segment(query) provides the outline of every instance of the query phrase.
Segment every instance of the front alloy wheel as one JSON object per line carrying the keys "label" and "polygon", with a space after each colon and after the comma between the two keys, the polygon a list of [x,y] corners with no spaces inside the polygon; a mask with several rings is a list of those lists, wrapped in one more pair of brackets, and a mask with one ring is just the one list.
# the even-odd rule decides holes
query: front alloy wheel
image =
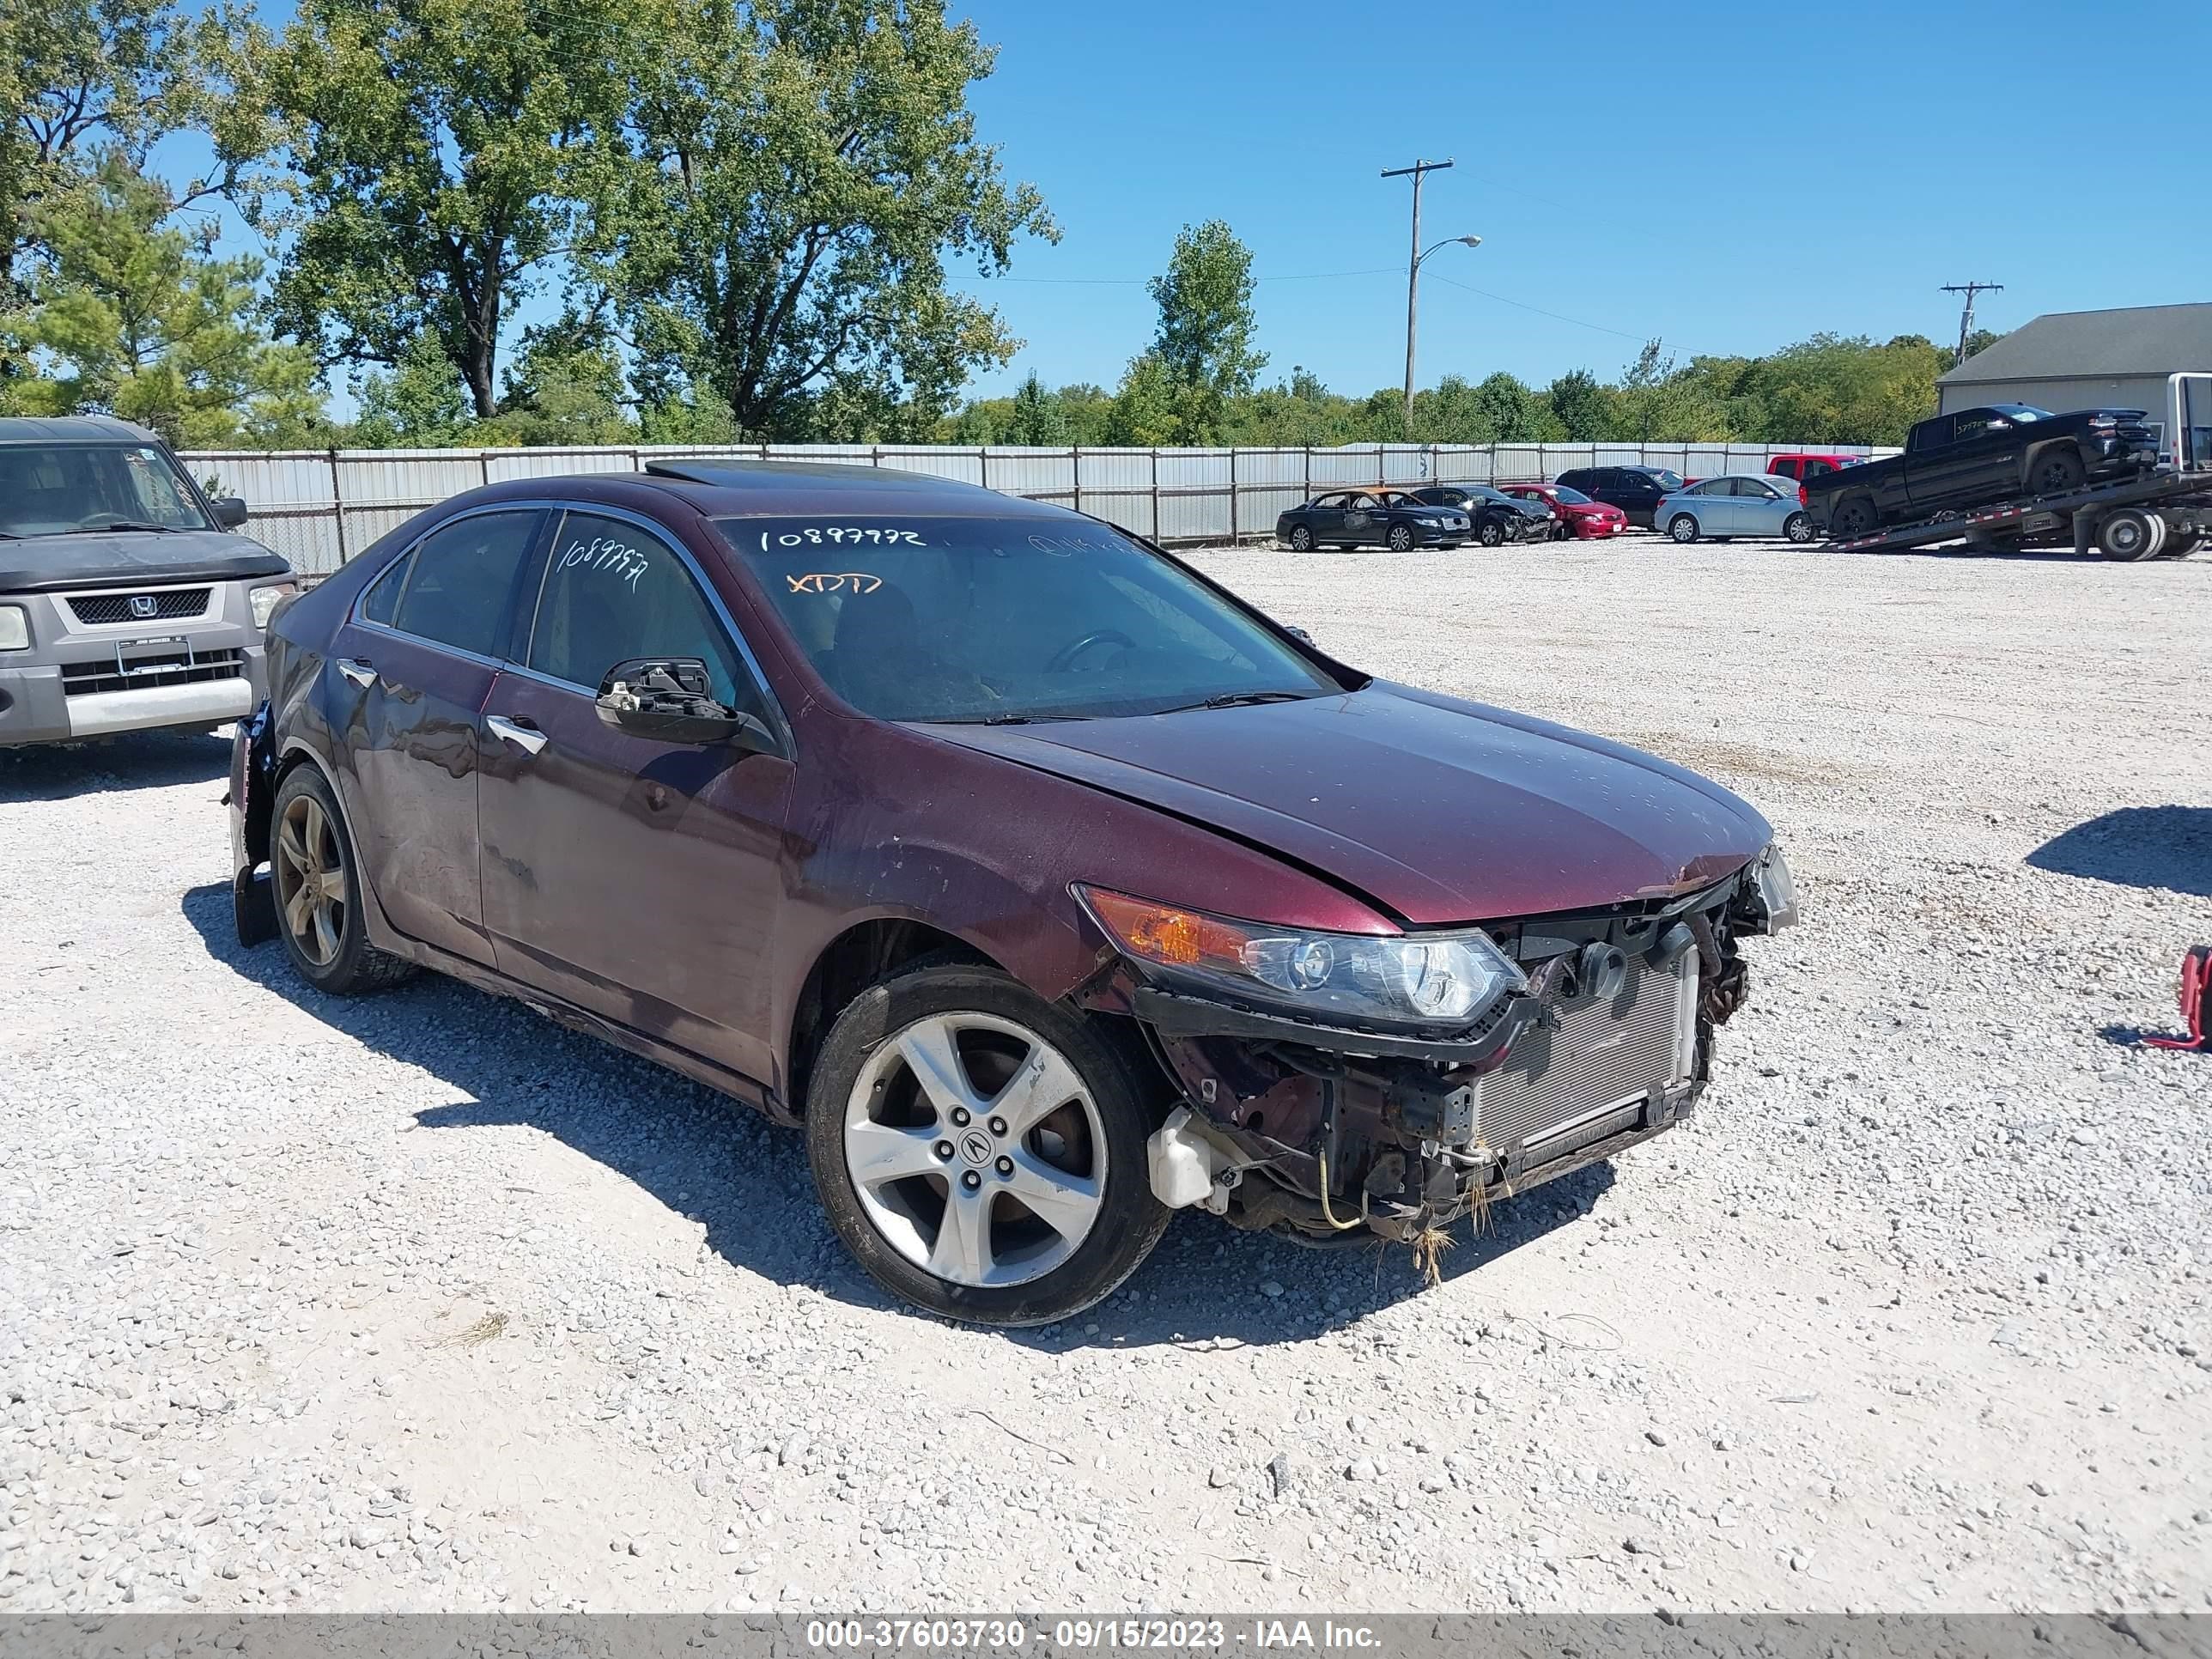
{"label": "front alloy wheel", "polygon": [[879,1233],[909,1262],[953,1285],[975,1287],[1027,1283],[1063,1264],[1090,1235],[1100,1214],[1106,1153],[1097,1103],[1067,1060],[1036,1034],[1014,1022],[976,1012],[933,1014],[910,1024],[878,1048],[848,1093],[843,1125],[844,1156],[862,1209]]}
{"label": "front alloy wheel", "polygon": [[816,1060],[805,1109],[809,1154],[818,1193],[838,1233],[864,1267],[890,1291],[935,1312],[981,1323],[1026,1326],[1065,1318],[1108,1296],[1147,1255],[1170,1218],[1151,1192],[1146,1165],[1147,1098],[1128,1061],[1083,1014],[1040,998],[994,969],[951,964],[911,969],[869,989],[837,1016]]}

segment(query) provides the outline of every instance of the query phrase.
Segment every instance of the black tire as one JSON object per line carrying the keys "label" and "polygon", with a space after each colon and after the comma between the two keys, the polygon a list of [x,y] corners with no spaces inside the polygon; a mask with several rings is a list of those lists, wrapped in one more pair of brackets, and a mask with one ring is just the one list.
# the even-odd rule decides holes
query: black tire
{"label": "black tire", "polygon": [[1802,511],[1792,514],[1784,521],[1784,534],[1785,539],[1794,544],[1808,544],[1814,539],[1814,529],[1809,515]]}
{"label": "black tire", "polygon": [[1873,534],[1881,527],[1881,514],[1871,494],[1858,492],[1844,496],[1831,510],[1829,528],[1832,538],[1840,540],[1850,540]]}
{"label": "black tire", "polygon": [[2207,532],[2199,531],[2185,535],[2170,534],[2160,556],[2168,559],[2178,559],[2186,557],[2198,550],[2208,539]]}
{"label": "black tire", "polygon": [[2141,562],[2158,557],[2166,544],[2166,526],[2161,515],[2138,508],[2127,507],[2116,510],[2106,515],[2097,529],[2097,549],[2106,560],[2116,562]]}
{"label": "black tire", "polygon": [[1575,532],[1571,524],[1563,521],[1555,526],[1552,533],[1552,539],[1558,541],[1566,541],[1573,538]]}
{"label": "black tire", "polygon": [[[1156,1079],[1148,1084],[1131,1060],[1089,1017],[1043,1000],[1000,970],[964,963],[910,968],[867,989],[839,1013],[814,1062],[805,1115],[809,1160],[818,1196],[836,1231],[865,1271],[891,1294],[936,1314],[979,1324],[1005,1327],[1038,1325],[1066,1319],[1111,1295],[1148,1256],[1173,1217],[1150,1190],[1146,1139],[1157,1124],[1152,1103],[1166,1092]],[[1066,1258],[1037,1277],[1010,1285],[968,1285],[939,1275],[902,1253],[871,1218],[847,1158],[847,1114],[866,1070],[887,1042],[933,1017],[971,1015],[1016,1025],[1056,1050],[1073,1069],[1096,1109],[1098,1133],[1088,1156],[1103,1156],[1095,1218]],[[972,1071],[964,1080],[980,1094],[983,1085]],[[948,1195],[929,1187],[941,1206]],[[976,1064],[963,1053],[963,1070]],[[934,1184],[934,1175],[911,1178]],[[945,1167],[962,1166],[957,1153]]]}
{"label": "black tire", "polygon": [[1315,545],[1312,532],[1309,526],[1303,525],[1293,526],[1289,538],[1289,546],[1292,550],[1304,551],[1311,550]]}
{"label": "black tire", "polygon": [[[270,861],[277,934],[295,971],[310,984],[331,995],[372,994],[398,983],[417,972],[416,964],[369,945],[360,897],[364,890],[350,836],[329,784],[313,763],[301,762],[285,775],[277,789],[270,819]],[[312,903],[295,908],[303,873],[288,849],[295,814],[325,827],[308,854],[318,866],[333,866],[343,876],[343,897],[325,907]],[[317,909],[324,910],[327,933],[312,919]],[[309,918],[304,928],[297,921],[303,909]]]}
{"label": "black tire", "polygon": [[1667,528],[1667,532],[1670,539],[1678,544],[1686,545],[1695,543],[1699,538],[1699,530],[1697,520],[1691,514],[1684,513],[1671,517]]}
{"label": "black tire", "polygon": [[1414,546],[1415,538],[1413,530],[1405,524],[1392,525],[1387,532],[1386,543],[1391,550],[1402,553],[1411,551]]}
{"label": "black tire", "polygon": [[2062,442],[2042,451],[2028,464],[2027,492],[2038,497],[2062,495],[2080,488],[2087,475],[2079,451]]}
{"label": "black tire", "polygon": [[1476,538],[1482,546],[1493,548],[1501,545],[1504,539],[1504,532],[1502,526],[1495,519],[1486,519],[1477,527]]}

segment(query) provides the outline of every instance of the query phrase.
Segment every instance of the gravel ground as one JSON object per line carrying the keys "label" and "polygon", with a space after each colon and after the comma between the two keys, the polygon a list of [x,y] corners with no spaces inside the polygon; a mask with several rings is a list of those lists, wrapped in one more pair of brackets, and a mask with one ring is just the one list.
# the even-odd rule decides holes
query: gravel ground
{"label": "gravel ground", "polygon": [[1126,1291],[1076,1325],[1011,1337],[955,1328],[889,1306],[837,1249],[809,1194],[799,1139],[523,1010],[432,978],[360,1003],[320,999],[230,934],[217,739],[155,737],[0,758],[0,1608],[1119,1607],[2172,1609],[2212,1604],[2212,1059],[2136,1046],[2171,1024],[2173,961],[2212,931],[2212,767],[2206,759],[2212,564],[1843,556],[1743,544],[1685,550],[1635,542],[1441,556],[1212,554],[1204,565],[1354,663],[1591,727],[1710,772],[1759,803],[1786,838],[1808,921],[1754,951],[1753,1001],[1724,1035],[1715,1084],[1685,1129],[1502,1208],[1426,1290],[1401,1249],[1318,1255],[1187,1217]]}

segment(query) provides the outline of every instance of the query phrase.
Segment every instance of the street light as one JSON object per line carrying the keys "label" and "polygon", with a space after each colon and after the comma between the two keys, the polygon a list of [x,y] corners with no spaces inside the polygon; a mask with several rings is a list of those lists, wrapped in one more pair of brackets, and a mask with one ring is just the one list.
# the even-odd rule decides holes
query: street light
{"label": "street light", "polygon": [[[1483,239],[1478,234],[1471,234],[1442,240],[1414,256],[1410,265],[1405,380],[1403,397],[1403,429],[1406,438],[1411,439],[1411,412],[1414,390],[1418,283],[1419,270],[1426,258],[1443,247],[1460,244],[1474,249],[1480,245]],[[1415,244],[1418,247],[1419,224],[1417,196],[1414,222]]]}

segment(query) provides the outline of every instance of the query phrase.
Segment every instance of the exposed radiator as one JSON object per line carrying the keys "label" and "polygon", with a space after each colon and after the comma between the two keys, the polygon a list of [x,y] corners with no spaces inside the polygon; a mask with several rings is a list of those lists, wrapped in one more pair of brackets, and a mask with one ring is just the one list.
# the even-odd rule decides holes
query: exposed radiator
{"label": "exposed radiator", "polygon": [[1504,1066],[1480,1079],[1476,1122],[1481,1141],[1500,1154],[1526,1153],[1529,1164],[1540,1164],[1634,1120],[1650,1097],[1691,1078],[1694,1066],[1698,956],[1691,947],[1656,969],[1634,955],[1619,991],[1610,999],[1551,1006],[1557,1024],[1524,1033]]}

